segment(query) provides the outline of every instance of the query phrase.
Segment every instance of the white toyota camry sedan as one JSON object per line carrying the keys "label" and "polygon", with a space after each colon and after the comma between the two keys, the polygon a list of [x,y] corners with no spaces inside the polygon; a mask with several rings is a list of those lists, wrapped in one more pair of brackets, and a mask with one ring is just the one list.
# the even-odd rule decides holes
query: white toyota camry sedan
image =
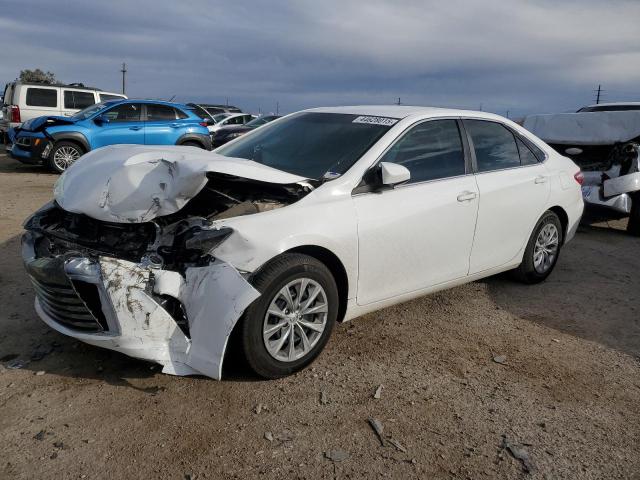
{"label": "white toyota camry sedan", "polygon": [[335,324],[393,304],[509,270],[524,283],[542,282],[553,270],[563,246],[573,237],[583,210],[580,168],[524,129],[503,117],[481,112],[402,106],[362,106],[312,109],[285,116],[210,153],[190,147],[109,146],[87,153],[61,176],[55,188],[55,199],[26,220],[22,255],[36,292],[35,307],[40,317],[54,329],[77,339],[161,364],[165,372],[179,375],[202,374],[219,380],[229,337],[234,334],[251,368],[262,377],[275,378],[290,374],[310,364],[326,345]]}

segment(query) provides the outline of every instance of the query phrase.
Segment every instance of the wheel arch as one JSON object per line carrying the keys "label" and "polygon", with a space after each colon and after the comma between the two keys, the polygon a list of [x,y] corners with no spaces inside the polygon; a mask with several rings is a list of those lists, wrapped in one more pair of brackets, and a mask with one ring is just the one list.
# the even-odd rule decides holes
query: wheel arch
{"label": "wheel arch", "polygon": [[184,143],[191,142],[196,143],[201,146],[202,149],[210,150],[211,145],[207,143],[202,134],[187,133],[180,136],[174,145],[183,145]]}
{"label": "wheel arch", "polygon": [[563,244],[566,238],[569,220],[568,214],[566,212],[561,206],[556,205],[548,209],[550,211],[556,214],[559,218],[561,223],[562,231],[562,236]]}
{"label": "wheel arch", "polygon": [[57,133],[49,134],[56,144],[57,143],[62,141],[66,141],[74,143],[81,147],[84,154],[91,150],[89,142],[85,136],[81,133],[77,132],[59,132]]}
{"label": "wheel arch", "polygon": [[307,255],[316,259],[324,264],[328,268],[335,279],[339,297],[339,305],[337,321],[341,323],[346,314],[349,286],[347,273],[344,265],[337,255],[325,247],[314,245],[302,245],[290,249],[282,253],[298,253]]}

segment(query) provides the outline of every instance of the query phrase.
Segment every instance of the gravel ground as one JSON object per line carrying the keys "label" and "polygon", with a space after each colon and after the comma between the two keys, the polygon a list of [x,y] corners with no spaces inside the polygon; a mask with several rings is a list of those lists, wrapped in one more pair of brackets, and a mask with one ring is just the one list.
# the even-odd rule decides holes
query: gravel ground
{"label": "gravel ground", "polygon": [[[49,199],[56,176],[0,156],[0,283],[3,304],[0,313],[0,478],[159,478],[163,479],[208,478],[520,478],[640,478],[640,241],[624,234],[622,221],[581,227],[576,239],[563,250],[556,271],[544,285],[522,286],[500,275],[368,315],[338,327],[321,357],[308,369],[292,377],[276,381],[260,381],[248,375],[235,356],[228,359],[224,381],[163,376],[155,366],[77,342],[51,331],[35,316],[33,294],[20,262],[19,241],[22,219]],[[374,418],[384,427],[380,440],[367,419]],[[18,359],[25,364],[20,370],[7,368]]]}

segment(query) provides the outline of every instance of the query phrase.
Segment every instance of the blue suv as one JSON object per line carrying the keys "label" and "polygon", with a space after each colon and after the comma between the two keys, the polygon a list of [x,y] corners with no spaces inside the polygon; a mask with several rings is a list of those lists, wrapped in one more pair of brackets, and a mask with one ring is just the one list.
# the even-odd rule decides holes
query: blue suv
{"label": "blue suv", "polygon": [[37,117],[8,132],[11,145],[10,156],[24,163],[49,165],[55,172],[62,172],[83,154],[99,147],[116,144],[179,145],[188,145],[211,150],[211,140],[206,121],[201,118],[188,106],[169,102],[134,100],[118,100],[105,102],[93,105],[70,117],[48,116]]}

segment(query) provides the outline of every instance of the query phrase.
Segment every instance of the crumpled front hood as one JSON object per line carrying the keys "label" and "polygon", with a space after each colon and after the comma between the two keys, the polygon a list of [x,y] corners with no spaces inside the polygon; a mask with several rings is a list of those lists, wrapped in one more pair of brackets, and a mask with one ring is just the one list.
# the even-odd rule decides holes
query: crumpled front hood
{"label": "crumpled front hood", "polygon": [[303,182],[307,179],[248,160],[227,157],[193,147],[116,145],[98,149],[85,154],[60,177],[54,189],[55,200],[64,209],[70,212],[84,214],[99,220],[120,223],[140,223],[149,221],[156,217],[174,213],[179,210],[205,186],[208,172],[215,172],[269,183],[292,184]]}
{"label": "crumpled front hood", "polygon": [[41,130],[49,126],[60,125],[66,125],[75,123],[75,120],[70,119],[69,117],[57,116],[41,116],[25,121],[22,125],[20,129],[30,131],[36,131]]}

